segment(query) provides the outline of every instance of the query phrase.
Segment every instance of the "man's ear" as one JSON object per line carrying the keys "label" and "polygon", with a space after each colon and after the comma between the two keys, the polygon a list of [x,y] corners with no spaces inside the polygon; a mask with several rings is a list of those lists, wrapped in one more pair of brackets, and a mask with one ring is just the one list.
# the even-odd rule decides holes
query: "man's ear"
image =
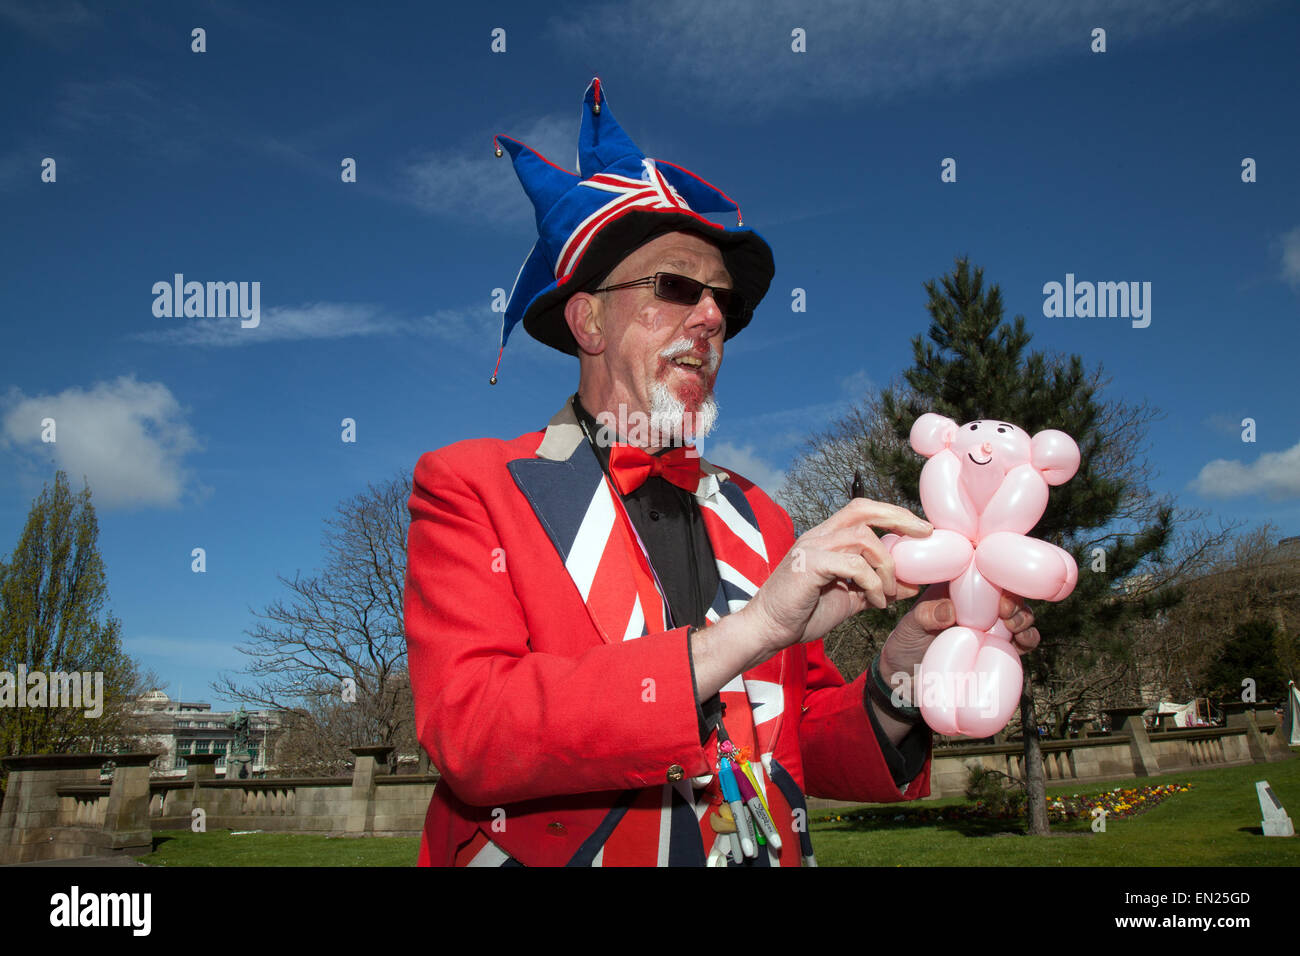
{"label": "man's ear", "polygon": [[565,320],[581,351],[590,354],[599,354],[604,351],[606,344],[603,329],[605,319],[601,302],[594,296],[587,293],[575,293],[566,302],[564,312]]}

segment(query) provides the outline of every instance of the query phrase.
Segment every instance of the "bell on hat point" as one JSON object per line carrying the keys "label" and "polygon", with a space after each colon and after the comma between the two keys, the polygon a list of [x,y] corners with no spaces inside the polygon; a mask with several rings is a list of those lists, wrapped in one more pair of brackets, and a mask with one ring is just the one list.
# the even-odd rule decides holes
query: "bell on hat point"
{"label": "bell on hat point", "polygon": [[496,157],[499,158],[503,156],[503,151],[501,147],[497,146],[494,151]]}
{"label": "bell on hat point", "polygon": [[601,111],[601,105],[597,102],[593,104],[593,114],[599,115]]}

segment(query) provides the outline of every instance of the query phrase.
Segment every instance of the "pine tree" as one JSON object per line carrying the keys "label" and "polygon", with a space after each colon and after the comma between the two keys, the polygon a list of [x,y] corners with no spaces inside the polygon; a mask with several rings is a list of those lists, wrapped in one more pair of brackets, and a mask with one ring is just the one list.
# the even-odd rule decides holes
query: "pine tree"
{"label": "pine tree", "polygon": [[1254,679],[1256,700],[1265,701],[1276,701],[1285,699],[1287,680],[1277,654],[1278,629],[1271,620],[1252,618],[1238,624],[1231,639],[1226,642],[1218,655],[1207,667],[1196,694],[1222,700],[1241,699],[1244,678]]}
{"label": "pine tree", "polygon": [[[15,686],[20,665],[28,675],[39,672],[47,681],[44,706],[17,706],[8,698],[0,709],[0,756],[81,751],[120,745],[129,704],[136,690],[136,666],[121,648],[119,619],[103,614],[107,591],[105,568],[97,546],[98,526],[88,486],[75,498],[70,492],[67,477],[61,470],[33,504],[15,550],[7,562],[0,562],[0,671],[8,673],[6,698],[22,693],[27,703],[39,701],[34,684]],[[49,674],[102,673],[102,707],[58,706]],[[92,692],[88,686],[80,691],[83,706]]]}
{"label": "pine tree", "polygon": [[[1016,424],[1032,435],[1045,428],[1060,429],[1075,439],[1081,451],[1080,471],[1066,484],[1052,488],[1047,509],[1030,534],[1060,546],[1073,555],[1081,570],[1075,591],[1063,603],[1035,603],[1032,608],[1042,640],[1039,649],[1023,658],[1026,678],[1021,708],[1031,833],[1047,833],[1045,790],[1031,687],[1048,684],[1065,661],[1077,656],[1080,636],[1116,635],[1127,616],[1148,617],[1179,599],[1171,588],[1126,598],[1122,586],[1146,560],[1161,560],[1172,533],[1173,507],[1165,501],[1150,509],[1151,520],[1133,533],[1107,531],[1137,490],[1118,468],[1103,466],[1132,451],[1117,447],[1115,426],[1096,399],[1098,375],[1087,375],[1077,354],[1066,360],[1024,352],[1031,339],[1021,315],[1006,325],[999,286],[984,287],[983,270],[959,257],[951,274],[925,284],[931,321],[926,342],[918,335],[913,340],[914,366],[903,375],[912,393],[888,388],[881,395],[881,411],[890,431],[889,440],[867,439],[867,457],[889,482],[909,495],[919,496],[919,477],[924,462],[907,444],[912,424],[924,412],[938,412],[959,423],[996,418]],[[1102,650],[1122,656],[1126,648],[1114,638]],[[913,497],[908,507],[921,514],[919,497]]]}

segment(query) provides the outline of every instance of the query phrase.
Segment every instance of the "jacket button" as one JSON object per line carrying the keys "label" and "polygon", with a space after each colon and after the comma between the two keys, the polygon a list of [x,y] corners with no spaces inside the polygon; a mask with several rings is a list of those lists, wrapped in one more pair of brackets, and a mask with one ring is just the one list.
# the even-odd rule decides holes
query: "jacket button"
{"label": "jacket button", "polygon": [[547,830],[551,835],[562,836],[567,833],[567,829],[561,822],[552,822],[547,825]]}
{"label": "jacket button", "polygon": [[669,767],[666,775],[668,780],[671,782],[676,782],[682,780],[684,777],[684,770],[680,765],[674,764]]}

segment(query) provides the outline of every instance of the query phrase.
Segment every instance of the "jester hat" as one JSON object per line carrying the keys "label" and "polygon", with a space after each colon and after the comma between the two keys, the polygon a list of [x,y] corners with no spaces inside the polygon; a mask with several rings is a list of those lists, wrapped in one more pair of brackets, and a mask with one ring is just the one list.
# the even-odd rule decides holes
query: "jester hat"
{"label": "jester hat", "polygon": [[[521,321],[532,337],[567,354],[578,355],[578,347],[564,319],[564,305],[573,292],[593,290],[627,255],[657,236],[674,231],[690,231],[717,245],[734,286],[745,298],[748,313],[739,321],[729,322],[724,337],[729,340],[750,322],[753,309],[767,292],[775,270],[771,248],[757,232],[744,227],[737,202],[687,169],[665,161],[647,158],[614,119],[597,77],[585,90],[580,128],[577,175],[560,167],[526,145],[503,134],[493,138],[497,157],[508,151],[522,186],[534,206],[539,236],[517,275],[503,316],[498,363],[512,329]],[[701,214],[736,211],[738,224],[732,228],[709,220]]]}

